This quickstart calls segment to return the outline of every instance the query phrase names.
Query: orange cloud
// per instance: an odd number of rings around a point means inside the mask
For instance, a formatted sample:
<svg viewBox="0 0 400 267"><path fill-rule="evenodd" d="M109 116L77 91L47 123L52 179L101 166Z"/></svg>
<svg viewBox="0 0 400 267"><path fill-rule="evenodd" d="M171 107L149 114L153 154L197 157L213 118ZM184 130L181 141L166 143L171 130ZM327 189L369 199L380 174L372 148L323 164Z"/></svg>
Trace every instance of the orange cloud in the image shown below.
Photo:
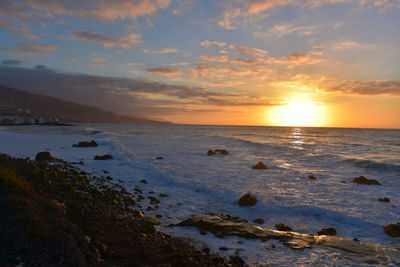
<svg viewBox="0 0 400 267"><path fill-rule="evenodd" d="M147 72L151 74L162 75L169 76L178 75L182 73L182 70L177 68L157 67L159 68L147 68L146 71Z"/></svg>
<svg viewBox="0 0 400 267"><path fill-rule="evenodd" d="M75 30L68 33L69 38L73 39L77 39L92 42L101 44L106 48L119 46L124 49L130 48L142 42L140 38L142 37L138 34L130 34L126 36L118 37L114 37L114 38L102 35L102 34L90 31L84 30L78 31L80 30Z"/></svg>
<svg viewBox="0 0 400 267"><path fill-rule="evenodd" d="M227 62L228 61L228 57L226 56L219 56L219 57L207 55L203 55L199 57L200 60L205 61L223 62Z"/></svg>
<svg viewBox="0 0 400 267"><path fill-rule="evenodd" d="M157 50L153 50L145 49L141 50L145 53L160 54L171 54L178 53L179 50L176 48L166 48L165 49Z"/></svg>
<svg viewBox="0 0 400 267"><path fill-rule="evenodd" d="M221 48L227 45L226 44L225 42L214 41L210 41L206 40L202 42L201 41L200 46L208 48L213 46L217 46Z"/></svg>
<svg viewBox="0 0 400 267"><path fill-rule="evenodd" d="M400 81L393 81L377 80L375 81L333 81L325 82L322 86L321 90L328 92L336 92L344 94L367 95L389 95L400 96Z"/></svg>

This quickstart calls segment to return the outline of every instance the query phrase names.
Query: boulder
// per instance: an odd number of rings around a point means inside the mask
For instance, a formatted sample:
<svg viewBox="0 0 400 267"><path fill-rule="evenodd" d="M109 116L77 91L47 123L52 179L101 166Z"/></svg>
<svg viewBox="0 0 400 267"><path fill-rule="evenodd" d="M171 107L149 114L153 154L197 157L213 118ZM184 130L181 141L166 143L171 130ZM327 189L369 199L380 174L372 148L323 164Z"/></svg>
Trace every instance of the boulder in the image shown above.
<svg viewBox="0 0 400 267"><path fill-rule="evenodd" d="M113 159L113 156L112 156L108 154L104 154L106 155L103 155L99 156L101 155L96 155L94 158L94 160L108 160Z"/></svg>
<svg viewBox="0 0 400 267"><path fill-rule="evenodd" d="M142 183L147 184L148 184L147 180L143 179L139 181Z"/></svg>
<svg viewBox="0 0 400 267"><path fill-rule="evenodd" d="M268 169L268 167L261 162L259 162L255 165L251 167L254 169Z"/></svg>
<svg viewBox="0 0 400 267"><path fill-rule="evenodd" d="M275 224L275 228L280 231L292 231L292 228L288 226L283 223L278 223L280 224Z"/></svg>
<svg viewBox="0 0 400 267"><path fill-rule="evenodd" d="M325 235L334 236L336 235L336 231L335 228L331 227L329 228L325 228L321 229L318 233L318 235Z"/></svg>
<svg viewBox="0 0 400 267"><path fill-rule="evenodd" d="M373 179L367 179L367 178L363 176L358 176L360 177L356 177L351 181L358 183L358 184L375 185L381 185L377 180Z"/></svg>
<svg viewBox="0 0 400 267"><path fill-rule="evenodd" d="M210 149L207 153L208 156L211 156L216 154L216 152Z"/></svg>
<svg viewBox="0 0 400 267"><path fill-rule="evenodd" d="M314 175L310 175L308 178L312 180L316 180L317 179Z"/></svg>
<svg viewBox="0 0 400 267"><path fill-rule="evenodd" d="M230 153L226 150L224 149L223 149L216 149L215 152L217 152L223 155L226 155Z"/></svg>
<svg viewBox="0 0 400 267"><path fill-rule="evenodd" d="M251 193L246 193L246 194L242 196L239 200L238 204L240 205L238 206L253 206L257 203L257 199L251 195L249 194Z"/></svg>
<svg viewBox="0 0 400 267"><path fill-rule="evenodd" d="M76 147L96 147L99 145L93 140L89 141L91 142L84 141L80 142L78 144L74 144L71 146Z"/></svg>
<svg viewBox="0 0 400 267"><path fill-rule="evenodd" d="M265 221L263 219L259 218L256 219L252 222L259 224L263 224Z"/></svg>
<svg viewBox="0 0 400 267"><path fill-rule="evenodd" d="M391 223L384 227L384 232L389 235L393 237L400 237L400 223L393 224Z"/></svg>
<svg viewBox="0 0 400 267"><path fill-rule="evenodd" d="M155 159L159 160L161 160L165 159L161 156L160 156Z"/></svg>
<svg viewBox="0 0 400 267"><path fill-rule="evenodd" d="M390 202L390 199L386 197L382 198L379 198L378 201L381 202Z"/></svg>
<svg viewBox="0 0 400 267"><path fill-rule="evenodd" d="M56 159L49 153L50 152L45 151L41 152L37 153L37 154L35 158L35 160L40 161L51 161Z"/></svg>

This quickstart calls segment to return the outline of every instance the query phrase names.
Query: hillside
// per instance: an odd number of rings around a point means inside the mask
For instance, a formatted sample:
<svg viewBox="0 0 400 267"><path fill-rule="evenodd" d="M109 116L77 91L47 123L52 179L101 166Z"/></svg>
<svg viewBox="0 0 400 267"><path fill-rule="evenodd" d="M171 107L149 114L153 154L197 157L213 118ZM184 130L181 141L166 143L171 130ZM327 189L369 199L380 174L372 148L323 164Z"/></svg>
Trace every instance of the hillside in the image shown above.
<svg viewBox="0 0 400 267"><path fill-rule="evenodd" d="M52 97L31 93L7 87L0 85L0 106L3 106L15 109L29 110L31 114L35 116L56 118L63 122L90 123L140 123L159 123L161 122L140 118L120 115L91 106L78 104Z"/></svg>

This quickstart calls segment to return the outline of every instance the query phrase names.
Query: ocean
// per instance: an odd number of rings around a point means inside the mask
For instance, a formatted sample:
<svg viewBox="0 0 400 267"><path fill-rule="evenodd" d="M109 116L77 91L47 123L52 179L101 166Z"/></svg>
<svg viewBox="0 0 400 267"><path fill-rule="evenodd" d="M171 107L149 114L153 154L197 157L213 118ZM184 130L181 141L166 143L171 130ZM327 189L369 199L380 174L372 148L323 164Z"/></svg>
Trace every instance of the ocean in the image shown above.
<svg viewBox="0 0 400 267"><path fill-rule="evenodd" d="M146 210L147 204L143 203L143 212L150 215L161 214L159 230L178 236L191 238L196 245L210 247L213 251L226 255L239 255L251 265L262 266L286 266L291 265L314 266L320 265L335 266L361 266L370 264L352 261L345 257L341 251L324 248L317 248L295 251L276 241L247 240L237 237L217 238L211 234L201 235L197 229L186 227L168 227L173 223L178 223L193 214L202 213L228 214L245 218L251 223L257 218L262 218L265 222L258 226L274 229L276 223L284 223L299 233L315 234L323 228L334 227L338 236L400 248L400 239L387 236L382 229L386 224L400 222L400 130L376 129L225 126L104 124L80 124L72 127L39 126L0 127L0 152L20 157L34 157L37 152L47 150L56 157L71 161L84 161L83 168L99 175L104 174L101 170L106 170L132 192L138 185L146 191L168 194L167 198L162 198L157 211ZM258 199L257 205L250 207L240 207L237 200L248 191ZM381 185L362 185L352 182L352 178L360 176L378 180ZM99 143L99 148L72 148L73 143L93 140ZM95 162L93 157L100 154L112 154L115 160ZM208 149L226 149L230 154L207 156ZM257 170L250 168L261 161L267 166L268 170ZM391 199L387 204L377 200L384 197ZM311 175L316 176L314 180L307 178ZM144 178L149 184L140 183ZM223 246L228 250L219 250Z"/></svg>

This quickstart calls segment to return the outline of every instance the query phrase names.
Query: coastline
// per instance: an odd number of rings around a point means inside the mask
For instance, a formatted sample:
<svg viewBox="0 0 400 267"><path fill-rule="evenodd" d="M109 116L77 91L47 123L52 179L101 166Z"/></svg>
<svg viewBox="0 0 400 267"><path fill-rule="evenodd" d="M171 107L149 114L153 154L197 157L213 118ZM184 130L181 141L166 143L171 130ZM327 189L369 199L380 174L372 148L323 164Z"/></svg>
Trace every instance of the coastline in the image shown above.
<svg viewBox="0 0 400 267"><path fill-rule="evenodd" d="M97 177L79 169L66 161L58 160L51 164L43 161L15 158L0 153L0 199L3 213L1 223L2 236L5 237L0 244L1 263L13 266L23 263L28 265L87 266L145 266L243 266L243 261L237 256L227 260L205 248L201 250L191 245L189 241L173 237L157 231L154 227L158 223L156 219L147 216L135 209L136 203L135 197L150 197L137 190L137 194L132 194L119 184L112 182L112 177Z"/></svg>

